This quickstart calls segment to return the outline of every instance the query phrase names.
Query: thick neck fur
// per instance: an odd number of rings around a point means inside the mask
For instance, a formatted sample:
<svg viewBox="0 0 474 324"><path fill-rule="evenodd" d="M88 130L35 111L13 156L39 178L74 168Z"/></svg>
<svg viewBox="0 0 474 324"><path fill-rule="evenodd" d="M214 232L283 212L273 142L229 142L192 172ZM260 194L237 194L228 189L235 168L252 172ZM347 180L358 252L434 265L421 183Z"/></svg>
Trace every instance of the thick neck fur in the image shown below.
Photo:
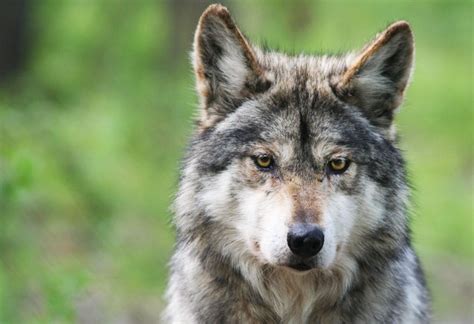
<svg viewBox="0 0 474 324"><path fill-rule="evenodd" d="M291 322L302 323L307 322L318 314L318 316L325 313L329 314L331 310L337 307L337 304L341 302L349 287L353 278L357 271L356 264L349 264L322 271L317 270L302 274L288 269L278 268L267 268L254 263L248 266L252 269L247 268L246 278L250 285L257 288L260 295L265 302L278 316L282 322L287 323Z"/></svg>

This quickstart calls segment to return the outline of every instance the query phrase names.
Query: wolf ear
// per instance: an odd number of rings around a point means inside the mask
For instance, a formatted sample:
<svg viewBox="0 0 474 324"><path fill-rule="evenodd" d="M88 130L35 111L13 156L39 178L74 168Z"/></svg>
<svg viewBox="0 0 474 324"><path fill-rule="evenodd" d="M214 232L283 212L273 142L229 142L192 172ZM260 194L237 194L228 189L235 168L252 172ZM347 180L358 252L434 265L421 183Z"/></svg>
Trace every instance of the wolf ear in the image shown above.
<svg viewBox="0 0 474 324"><path fill-rule="evenodd" d="M202 110L200 124L205 128L212 126L224 118L229 113L233 111L247 98L253 94L265 91L269 88L270 82L266 77L262 68L257 61L254 51L235 24L226 8L216 4L208 7L200 18L195 34L192 57L196 80L197 91L200 99Z"/></svg>
<svg viewBox="0 0 474 324"><path fill-rule="evenodd" d="M414 52L413 36L409 24L402 20L391 25L370 43L349 63L348 68L336 84L335 91L342 99L358 107L373 124L384 129L388 129L392 123L394 112L402 102L405 89L411 75Z"/></svg>

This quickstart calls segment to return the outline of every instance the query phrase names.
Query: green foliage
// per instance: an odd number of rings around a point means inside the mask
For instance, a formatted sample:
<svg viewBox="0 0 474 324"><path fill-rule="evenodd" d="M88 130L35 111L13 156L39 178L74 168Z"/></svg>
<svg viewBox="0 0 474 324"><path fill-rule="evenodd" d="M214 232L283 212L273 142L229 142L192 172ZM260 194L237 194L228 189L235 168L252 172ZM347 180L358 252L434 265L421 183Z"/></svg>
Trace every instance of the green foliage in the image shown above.
<svg viewBox="0 0 474 324"><path fill-rule="evenodd" d="M76 1L62 2L51 0L33 3L31 28L33 44L27 66L18 79L0 88L0 323L30 322L34 323L73 322L97 312L105 322L126 319L156 320L166 280L166 266L173 240L169 208L178 178L179 160L192 127L191 119L196 101L187 57L193 30L185 31L189 36L180 53L173 53L175 37L169 3L146 1ZM424 261L435 296L436 309L442 314L459 313L469 297L449 288L450 282L445 282L446 263L459 265L461 274L473 266L472 179L472 4L460 2L425 2L391 1L353 3L349 2L262 1L258 2L235 1L229 5L243 29L254 40L267 39L269 46L297 52L347 50L358 47L391 21L404 18L412 24L416 38L416 71L398 122L413 184L416 189L413 199L414 241ZM468 274L463 282L453 284L472 286L472 278Z"/></svg>

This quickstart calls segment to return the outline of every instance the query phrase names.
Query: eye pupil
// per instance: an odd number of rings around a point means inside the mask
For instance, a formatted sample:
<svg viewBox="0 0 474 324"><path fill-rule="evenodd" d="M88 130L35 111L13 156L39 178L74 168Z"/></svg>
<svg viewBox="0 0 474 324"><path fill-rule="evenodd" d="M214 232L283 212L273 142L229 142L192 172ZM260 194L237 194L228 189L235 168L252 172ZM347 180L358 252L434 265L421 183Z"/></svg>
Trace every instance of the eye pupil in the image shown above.
<svg viewBox="0 0 474 324"><path fill-rule="evenodd" d="M336 159L338 160L334 160L332 163L335 168L340 168L344 166L344 161L340 160L342 159Z"/></svg>

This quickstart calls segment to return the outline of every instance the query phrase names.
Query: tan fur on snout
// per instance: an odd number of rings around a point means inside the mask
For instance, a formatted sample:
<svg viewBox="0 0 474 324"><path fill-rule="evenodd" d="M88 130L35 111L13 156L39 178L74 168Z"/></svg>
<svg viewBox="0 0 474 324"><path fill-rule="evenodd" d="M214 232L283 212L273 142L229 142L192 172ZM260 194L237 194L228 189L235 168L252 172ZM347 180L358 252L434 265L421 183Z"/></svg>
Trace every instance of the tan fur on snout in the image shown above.
<svg viewBox="0 0 474 324"><path fill-rule="evenodd" d="M322 225L322 206L324 198L324 191L321 190L320 186L321 186L320 182L316 180L304 181L300 178L294 177L284 184L284 189L283 190L287 192L293 203L292 222L296 223L301 222Z"/></svg>

